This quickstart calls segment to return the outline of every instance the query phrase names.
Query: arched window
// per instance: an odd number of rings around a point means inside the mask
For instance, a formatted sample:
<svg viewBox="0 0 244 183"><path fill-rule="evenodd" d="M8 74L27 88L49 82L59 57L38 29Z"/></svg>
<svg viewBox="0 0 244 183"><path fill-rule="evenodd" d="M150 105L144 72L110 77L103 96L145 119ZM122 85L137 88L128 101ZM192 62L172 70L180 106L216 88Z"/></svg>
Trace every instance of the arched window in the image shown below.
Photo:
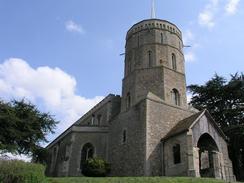
<svg viewBox="0 0 244 183"><path fill-rule="evenodd" d="M181 163L181 155L180 144L175 144L173 147L173 154L174 164L178 164Z"/></svg>
<svg viewBox="0 0 244 183"><path fill-rule="evenodd" d="M94 125L95 123L95 116L96 115L92 114L91 123L91 125Z"/></svg>
<svg viewBox="0 0 244 183"><path fill-rule="evenodd" d="M127 131L125 130L123 130L122 142L123 144L126 143L127 139Z"/></svg>
<svg viewBox="0 0 244 183"><path fill-rule="evenodd" d="M172 54L172 68L173 70L177 70L176 56L173 52Z"/></svg>
<svg viewBox="0 0 244 183"><path fill-rule="evenodd" d="M102 115L100 114L98 115L97 116L97 125L100 126L101 125L101 121Z"/></svg>
<svg viewBox="0 0 244 183"><path fill-rule="evenodd" d="M129 59L127 63L127 67L128 67L127 71L128 75L131 71L131 60Z"/></svg>
<svg viewBox="0 0 244 183"><path fill-rule="evenodd" d="M82 167L86 161L87 160L90 158L93 158L94 154L94 146L90 143L86 143L83 147L81 151L81 158L80 165L80 169L82 169Z"/></svg>
<svg viewBox="0 0 244 183"><path fill-rule="evenodd" d="M128 92L126 96L126 109L128 110L130 108L131 104L131 99L130 92Z"/></svg>
<svg viewBox="0 0 244 183"><path fill-rule="evenodd" d="M164 36L162 32L161 35L161 44L164 44Z"/></svg>
<svg viewBox="0 0 244 183"><path fill-rule="evenodd" d="M138 48L140 45L140 35L138 33L137 40Z"/></svg>
<svg viewBox="0 0 244 183"><path fill-rule="evenodd" d="M148 51L148 59L149 67L152 67L152 51Z"/></svg>
<svg viewBox="0 0 244 183"><path fill-rule="evenodd" d="M180 106L180 95L177 89L173 89L172 92L172 100L174 105Z"/></svg>

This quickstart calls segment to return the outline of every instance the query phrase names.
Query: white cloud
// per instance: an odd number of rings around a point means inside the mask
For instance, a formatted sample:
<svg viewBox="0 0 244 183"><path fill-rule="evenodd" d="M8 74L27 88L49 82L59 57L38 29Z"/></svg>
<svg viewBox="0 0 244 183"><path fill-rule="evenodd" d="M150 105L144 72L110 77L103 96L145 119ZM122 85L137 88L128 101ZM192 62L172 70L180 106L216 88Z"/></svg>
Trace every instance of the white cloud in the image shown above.
<svg viewBox="0 0 244 183"><path fill-rule="evenodd" d="M215 25L212 12L208 11L203 11L205 12L201 12L199 15L199 24L203 26L205 26L209 28L215 27L213 26Z"/></svg>
<svg viewBox="0 0 244 183"><path fill-rule="evenodd" d="M185 55L185 61L188 62L194 62L196 60L195 53L190 51L191 52L186 52Z"/></svg>
<svg viewBox="0 0 244 183"><path fill-rule="evenodd" d="M193 43L191 42L194 41L195 37L191 30L187 30L183 32L183 43L186 45Z"/></svg>
<svg viewBox="0 0 244 183"><path fill-rule="evenodd" d="M228 0L228 2L225 7L225 10L227 14L232 15L236 13L238 5L239 5L240 1L241 0Z"/></svg>
<svg viewBox="0 0 244 183"><path fill-rule="evenodd" d="M196 59L195 52L197 47L199 46L197 42L196 41L195 36L191 30L187 30L183 32L183 41L185 46L189 46L191 47L186 47L184 51L185 51L184 57L185 55L185 61L188 62L194 62Z"/></svg>
<svg viewBox="0 0 244 183"><path fill-rule="evenodd" d="M66 30L70 31L71 32L76 32L82 34L86 33L85 32L81 25L78 24L71 20L67 21L65 24Z"/></svg>
<svg viewBox="0 0 244 183"><path fill-rule="evenodd" d="M15 98L19 99L24 97L32 102L37 105L42 107L46 110L45 112L49 111L56 116L60 123L57 127L59 133L68 127L92 107L105 97L99 96L90 99L80 96L75 93L76 89L76 79L58 68L43 67L33 68L25 61L21 59L17 58L10 58L2 63L0 66L0 96L5 99L11 99Z"/></svg>
<svg viewBox="0 0 244 183"><path fill-rule="evenodd" d="M219 3L219 0L209 0L208 4L205 7L199 14L198 19L198 23L202 26L209 28L210 28L214 27L215 23L215 17L216 11L218 7Z"/></svg>
<svg viewBox="0 0 244 183"><path fill-rule="evenodd" d="M192 97L193 97L191 93L187 92L187 103L191 102Z"/></svg>
<svg viewBox="0 0 244 183"><path fill-rule="evenodd" d="M209 0L209 1L200 13L199 12L198 18L198 22L200 26L206 27L210 29L214 27L216 23L216 19L218 16L222 16L223 12L222 14L223 9L228 15L234 15L237 11L238 6L240 2L240 0L226 0L227 4L226 2L225 8L223 5L225 2L218 0ZM219 10L221 11L218 11Z"/></svg>

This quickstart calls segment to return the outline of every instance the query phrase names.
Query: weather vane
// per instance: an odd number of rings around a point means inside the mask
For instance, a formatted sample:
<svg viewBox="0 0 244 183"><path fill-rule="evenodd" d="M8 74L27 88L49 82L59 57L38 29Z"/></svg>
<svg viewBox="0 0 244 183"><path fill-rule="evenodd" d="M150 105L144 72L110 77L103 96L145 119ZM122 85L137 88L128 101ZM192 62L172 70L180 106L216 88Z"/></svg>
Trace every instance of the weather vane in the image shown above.
<svg viewBox="0 0 244 183"><path fill-rule="evenodd" d="M155 3L155 0L152 0L151 13L151 19L155 19L156 17Z"/></svg>

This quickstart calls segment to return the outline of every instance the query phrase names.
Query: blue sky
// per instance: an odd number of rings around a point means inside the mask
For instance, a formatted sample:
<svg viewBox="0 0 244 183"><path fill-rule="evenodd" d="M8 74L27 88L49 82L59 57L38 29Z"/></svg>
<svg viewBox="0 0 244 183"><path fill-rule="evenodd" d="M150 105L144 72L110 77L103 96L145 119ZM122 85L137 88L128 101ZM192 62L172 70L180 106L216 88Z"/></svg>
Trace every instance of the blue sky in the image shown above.
<svg viewBox="0 0 244 183"><path fill-rule="evenodd" d="M7 100L24 97L36 104L43 111L49 111L56 116L60 123L57 129L57 134L61 132L99 101L105 96L110 93L120 94L124 65L123 67L124 58L119 54L124 52L126 31L136 22L150 18L150 0L103 0L71 0L67 1L53 0L34 1L30 0L0 0L0 98ZM232 73L244 71L244 22L244 1L238 0L156 0L156 14L158 19L165 19L174 23L181 29L184 37L185 44L192 47L185 50L187 84L202 84L213 76L215 72L227 77Z"/></svg>

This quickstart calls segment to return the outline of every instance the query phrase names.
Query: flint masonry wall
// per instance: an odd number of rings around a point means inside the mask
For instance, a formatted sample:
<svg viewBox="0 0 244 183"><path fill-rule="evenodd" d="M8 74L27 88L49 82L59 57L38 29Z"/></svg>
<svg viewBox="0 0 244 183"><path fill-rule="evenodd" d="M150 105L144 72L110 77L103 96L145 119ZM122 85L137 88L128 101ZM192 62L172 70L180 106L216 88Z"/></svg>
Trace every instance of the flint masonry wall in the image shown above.
<svg viewBox="0 0 244 183"><path fill-rule="evenodd" d="M164 157L165 162L164 160L163 166L164 170L163 169L164 176L188 176L188 155L187 157L188 152L187 143L187 139L186 132L173 137L172 137L164 142L164 146L162 150L163 150L162 154ZM180 149L181 161L179 164L175 164L174 162L173 151L173 146L175 145L178 144L180 145Z"/></svg>
<svg viewBox="0 0 244 183"><path fill-rule="evenodd" d="M180 95L180 107L185 109L188 107L186 93L186 85L182 83L186 83L185 79L185 75L179 72L166 67L164 67L164 94L165 92L164 99L166 103L172 104L173 103L172 98L172 93L171 93L174 88L178 90Z"/></svg>
<svg viewBox="0 0 244 183"><path fill-rule="evenodd" d="M104 99L104 104L102 100L101 103L101 104L96 105L96 106L89 111L89 112L76 122L77 125L82 126L108 126L109 124L108 122L115 116L120 112L120 104L121 106L120 100L121 100L120 96L116 96L111 94L109 96Z"/></svg>
<svg viewBox="0 0 244 183"><path fill-rule="evenodd" d="M92 127L94 128L85 132L76 132L72 134L73 136L72 151L70 155L69 168L69 172L68 176L82 176L80 167L81 157L81 152L83 147L86 143L90 143L94 146L95 150L94 156L104 158L102 159L108 160L108 132L107 130L101 131L101 128L93 129L96 127Z"/></svg>
<svg viewBox="0 0 244 183"><path fill-rule="evenodd" d="M112 169L111 176L144 176L145 165L146 143L146 130L145 115L146 105L144 100L136 105L130 108L128 111L121 113L111 122L109 138L109 162L111 163ZM125 143L123 143L123 130L126 130L127 137L125 138L127 139Z"/></svg>
<svg viewBox="0 0 244 183"><path fill-rule="evenodd" d="M123 80L123 87L122 94L124 97L129 90L131 94L131 103L133 104L143 99L144 99L148 92L149 91L157 95L162 98L164 98L164 89L163 84L164 80L163 73L163 69L162 67L159 67L155 68L148 68L137 70L137 71L130 74L127 78ZM123 107L125 111L125 106L123 106Z"/></svg>
<svg viewBox="0 0 244 183"><path fill-rule="evenodd" d="M185 118L193 114L193 113L183 108L175 106L172 106L163 102L149 99L148 98L146 104L147 110L146 115L147 117L146 122L147 126L146 131L147 129L146 155L147 162L146 165L146 175L149 176L157 176L162 175L162 166L160 146L160 142L163 137L167 134L172 127L176 125L176 123Z"/></svg>
<svg viewBox="0 0 244 183"><path fill-rule="evenodd" d="M109 121L120 112L120 97L110 94L102 101L98 104L82 117L68 129L50 144L48 148L49 154L49 162L46 170L46 174L50 176L81 176L80 164L82 147L87 143L91 143L95 148L95 156L101 157L108 160L108 129ZM100 120L98 120L98 116L100 116Z"/></svg>
<svg viewBox="0 0 244 183"><path fill-rule="evenodd" d="M152 19L148 20L145 20L136 24L128 31L126 39L125 69L125 76L123 80L122 97L122 111L126 111L126 96L129 92L132 99L131 101L133 105L140 101L149 91L154 93L162 99L169 103L171 102L170 93L174 87L179 91L182 98L182 106L186 106L185 79L184 56L182 50L183 46L181 34L180 30L173 24L163 20ZM172 54L174 54L176 58L176 65L177 67L173 73ZM175 80L177 84L174 84ZM177 80L173 79L177 78Z"/></svg>
<svg viewBox="0 0 244 183"><path fill-rule="evenodd" d="M50 176L66 176L68 175L69 167L69 155L71 146L72 138L71 134L66 135L64 138L49 149L48 148L49 156L49 162L46 170L46 174Z"/></svg>

